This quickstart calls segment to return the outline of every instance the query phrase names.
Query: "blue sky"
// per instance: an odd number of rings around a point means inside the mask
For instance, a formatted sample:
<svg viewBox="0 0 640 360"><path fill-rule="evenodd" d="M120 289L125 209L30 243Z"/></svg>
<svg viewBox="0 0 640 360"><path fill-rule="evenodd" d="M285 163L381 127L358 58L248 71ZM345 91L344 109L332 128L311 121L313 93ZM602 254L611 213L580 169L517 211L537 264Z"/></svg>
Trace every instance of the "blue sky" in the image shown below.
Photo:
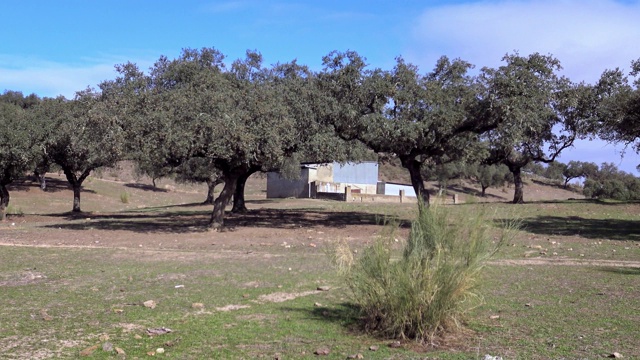
<svg viewBox="0 0 640 360"><path fill-rule="evenodd" d="M115 76L113 65L129 61L136 63L145 71L161 54L173 59L184 48L216 47L231 60L242 57L247 49L260 51L268 64L296 59L316 70L320 70L322 57L333 50L354 50L365 56L372 67L392 68L398 55L419 66L423 72L429 71L440 56L459 57L480 67L497 66L505 53L517 51L522 55L538 52L552 54L562 61L565 74L575 81L594 82L606 68L628 68L631 60L640 58L640 0L576 0L386 1L379 0L323 1L282 0L276 1L240 0L236 1L156 0L2 0L0 4L0 90L14 90L46 96L62 95L71 98L75 92ZM562 156L560 161L574 160L615 163L620 169L638 174L635 169L640 157L630 149L622 160L621 148L598 141L583 141Z"/></svg>

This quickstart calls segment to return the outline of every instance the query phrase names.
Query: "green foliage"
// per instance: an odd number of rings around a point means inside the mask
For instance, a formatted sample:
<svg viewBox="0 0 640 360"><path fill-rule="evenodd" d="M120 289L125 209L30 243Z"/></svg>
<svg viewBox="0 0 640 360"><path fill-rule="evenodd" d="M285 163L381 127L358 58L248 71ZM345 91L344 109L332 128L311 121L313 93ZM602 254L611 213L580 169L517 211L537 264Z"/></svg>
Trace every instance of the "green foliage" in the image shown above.
<svg viewBox="0 0 640 360"><path fill-rule="evenodd" d="M587 198L610 199L625 201L630 200L640 200L640 179L631 174L618 170L616 166L612 163L603 163L598 171L594 173L584 182L583 189L583 193Z"/></svg>
<svg viewBox="0 0 640 360"><path fill-rule="evenodd" d="M606 140L613 142L621 142L632 146L639 153L640 151L640 59L631 62L631 70L629 74L633 79L631 80L619 69L605 71L601 77L598 83L600 101L596 103L600 116L592 121L591 131Z"/></svg>
<svg viewBox="0 0 640 360"><path fill-rule="evenodd" d="M528 173L543 177L545 173L545 168L542 164L535 162L530 162L522 168L522 170Z"/></svg>
<svg viewBox="0 0 640 360"><path fill-rule="evenodd" d="M70 101L63 98L47 99L34 109L33 116L44 124L46 136L43 146L48 159L56 164L61 168L74 191L73 212L80 212L80 191L82 184L92 171L100 167L113 166L124 157L124 131L119 113L117 100L96 92L91 89L87 89L77 93L75 99Z"/></svg>
<svg viewBox="0 0 640 360"><path fill-rule="evenodd" d="M447 161L463 158L474 148L472 144L477 143L477 135L495 126L494 119L482 116L479 110L479 93L477 79L469 74L472 65L459 59L453 60L443 57L439 59L433 70L423 75L416 66L399 59L393 70L367 69L365 60L354 52L333 52L323 59L325 69L318 76L323 95L328 98L328 107L321 112L321 118L332 125L342 138L359 140L378 154L395 154L401 161L402 166L409 171L412 184L417 193L428 203L428 192L424 190L422 165L426 163L443 163L442 158L446 156Z"/></svg>
<svg viewBox="0 0 640 360"><path fill-rule="evenodd" d="M129 193L125 191L120 194L120 199L122 203L127 204L129 203L130 199L130 195Z"/></svg>
<svg viewBox="0 0 640 360"><path fill-rule="evenodd" d="M411 232L400 258L395 258L393 249L394 239L393 234L381 237L359 257L351 262L348 256L337 256L341 261L347 284L351 292L351 300L360 308L365 329L378 334L394 338L408 338L423 341L431 340L442 332L455 330L466 312L482 302L482 296L477 292L481 279L481 272L486 262L512 232L513 224L505 226L510 231L504 231L498 240L493 243L490 229L481 213L465 214L454 219L445 207L432 206L428 208L421 207L420 215L412 224ZM341 254L347 253L342 249Z"/></svg>
<svg viewBox="0 0 640 360"><path fill-rule="evenodd" d="M23 176L26 171L33 169L36 157L39 152L39 146L42 139L42 131L37 122L31 121L26 110L19 100L24 100L19 93L5 93L0 98L0 221L4 220L10 197L7 185L11 183L17 178Z"/></svg>
<svg viewBox="0 0 640 360"><path fill-rule="evenodd" d="M505 56L504 60L507 64L495 70L487 70L482 76L489 93L486 112L488 116L500 118L501 125L490 133L488 137L491 146L491 154L487 162L492 163L501 162L508 166L514 177L515 189L513 203L524 203L521 173L523 167L532 162L552 163L565 148L571 147L576 138L584 134L587 122L593 116L594 88L583 84L575 84L558 74L561 69L560 62L552 56L535 53L523 58L516 53Z"/></svg>
<svg viewBox="0 0 640 360"><path fill-rule="evenodd" d="M481 196L485 196L487 188L492 187L499 187L503 185L508 182L512 182L511 178L511 174L506 166L502 164L496 165L478 165L475 170L475 175L477 179L481 186L482 190Z"/></svg>
<svg viewBox="0 0 640 360"><path fill-rule="evenodd" d="M552 163L547 164L544 175L547 179L557 181L563 180L564 177L563 174L566 170L568 165L555 161L550 162Z"/></svg>

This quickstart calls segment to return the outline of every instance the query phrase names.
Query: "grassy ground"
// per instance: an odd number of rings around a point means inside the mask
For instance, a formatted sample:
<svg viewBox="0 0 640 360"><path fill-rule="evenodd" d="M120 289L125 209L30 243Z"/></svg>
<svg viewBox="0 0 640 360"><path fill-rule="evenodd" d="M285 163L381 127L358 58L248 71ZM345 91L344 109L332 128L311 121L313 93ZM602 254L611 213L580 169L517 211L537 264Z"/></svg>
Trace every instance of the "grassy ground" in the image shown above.
<svg viewBox="0 0 640 360"><path fill-rule="evenodd" d="M74 358L86 354L88 358L146 358L150 356L186 359L316 358L315 351L329 350L328 359L343 359L359 353L368 359L482 359L486 353L508 359L594 359L617 352L629 359L640 358L640 216L640 204L573 200L536 202L518 206L501 203L459 205L453 208L487 212L490 224L498 231L502 219L520 217L524 227L513 242L503 247L487 269L483 291L485 304L468 315L464 329L426 347L407 341L399 348L388 347L392 341L370 337L360 331L347 294L324 253L333 240L342 239L361 249L383 230L382 219L388 215L406 224L416 212L414 206L264 199L259 180L250 184L249 214L228 218L235 231L216 233L203 231L211 208L197 205L204 197L203 188L173 185L160 191L128 182L114 182L93 178L83 195L83 209L90 211L81 217L68 216L72 196L61 181L47 194L27 185L12 189L12 201L23 215L13 215L0 228L0 328L0 357L10 359ZM155 335L149 333L164 327L172 332ZM398 232L399 245L406 234L406 226ZM121 192L130 192L127 204L122 202ZM143 305L152 299L156 308Z"/></svg>

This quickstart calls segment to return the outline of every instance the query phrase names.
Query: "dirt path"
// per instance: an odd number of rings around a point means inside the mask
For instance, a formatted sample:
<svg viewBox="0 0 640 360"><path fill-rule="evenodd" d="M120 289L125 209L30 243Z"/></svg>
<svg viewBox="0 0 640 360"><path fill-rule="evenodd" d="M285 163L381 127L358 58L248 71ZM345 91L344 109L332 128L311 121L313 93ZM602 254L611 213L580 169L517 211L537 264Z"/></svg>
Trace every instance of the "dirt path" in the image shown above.
<svg viewBox="0 0 640 360"><path fill-rule="evenodd" d="M608 267L629 267L633 268L636 267L640 268L640 261L606 260L595 260L563 259L554 259L534 258L532 259L507 259L491 261L488 264L495 265L518 266L537 266L541 265L564 266L585 266Z"/></svg>

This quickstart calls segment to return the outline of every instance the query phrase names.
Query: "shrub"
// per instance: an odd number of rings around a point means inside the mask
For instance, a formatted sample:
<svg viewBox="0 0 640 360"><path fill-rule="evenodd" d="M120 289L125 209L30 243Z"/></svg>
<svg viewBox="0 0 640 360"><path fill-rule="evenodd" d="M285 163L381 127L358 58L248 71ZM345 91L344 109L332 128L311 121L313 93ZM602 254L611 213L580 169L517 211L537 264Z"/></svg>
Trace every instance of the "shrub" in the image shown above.
<svg viewBox="0 0 640 360"><path fill-rule="evenodd" d="M19 207L16 207L10 204L6 207L6 214L8 215L19 216L23 216L24 214L23 210Z"/></svg>
<svg viewBox="0 0 640 360"><path fill-rule="evenodd" d="M130 196L128 192L122 192L120 195L120 199L122 203L127 204L128 204L130 199L129 198Z"/></svg>
<svg viewBox="0 0 640 360"><path fill-rule="evenodd" d="M444 207L433 206L427 208L421 207L418 218L413 221L411 231L402 253L395 256L391 246L395 241L392 233L380 236L376 242L353 261L344 261L344 249L340 250L343 257L337 256L333 260L342 258L342 268L353 302L359 310L366 330L386 337L430 341L443 332L456 329L459 325L462 316L469 310L482 303L482 297L476 292L486 260L490 258L516 227L514 222L505 225L505 229L499 237L494 239L482 214L466 214L456 217L455 226L449 210Z"/></svg>

